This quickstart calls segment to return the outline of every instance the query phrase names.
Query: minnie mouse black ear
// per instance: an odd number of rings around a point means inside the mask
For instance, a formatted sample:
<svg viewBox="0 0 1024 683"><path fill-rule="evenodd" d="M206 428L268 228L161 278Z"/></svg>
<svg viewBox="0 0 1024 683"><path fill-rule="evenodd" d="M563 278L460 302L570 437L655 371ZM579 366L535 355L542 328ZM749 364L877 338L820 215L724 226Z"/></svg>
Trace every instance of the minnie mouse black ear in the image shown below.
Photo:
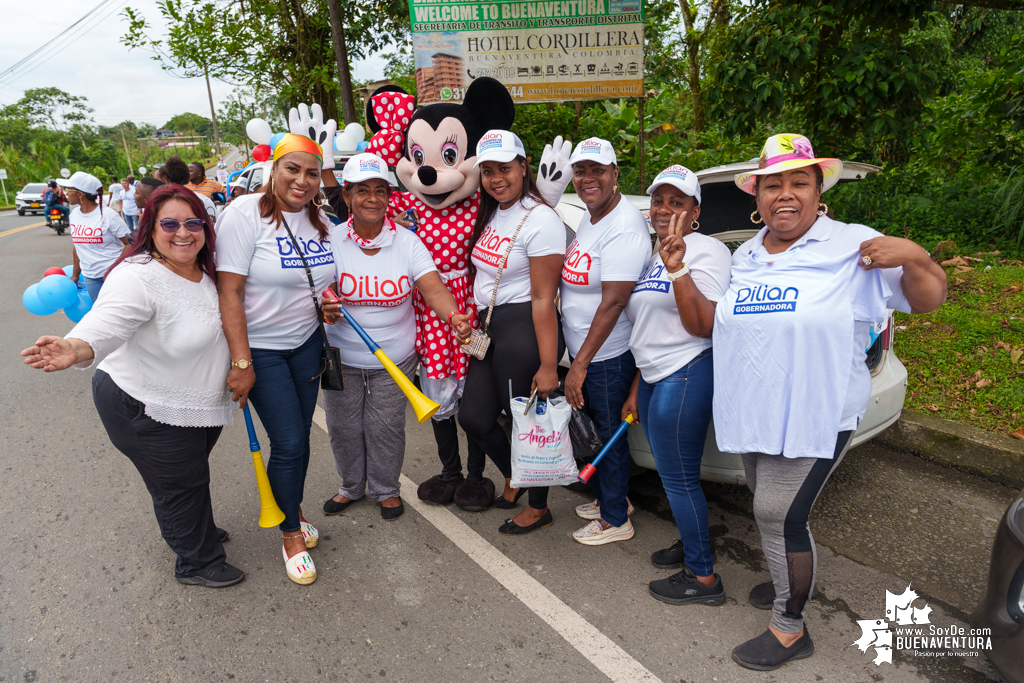
<svg viewBox="0 0 1024 683"><path fill-rule="evenodd" d="M482 126L482 130L499 129L509 130L514 122L515 114L515 106L511 96L505 86L495 79L488 77L481 77L473 81L467 89L464 99L463 104L473 115Z"/></svg>
<svg viewBox="0 0 1024 683"><path fill-rule="evenodd" d="M387 85L381 87L374 91L366 103L366 120L370 128L371 132L375 133L382 129L377 121L372 108L372 97L384 92L396 92L404 94L408 94L404 89L399 86L393 85Z"/></svg>

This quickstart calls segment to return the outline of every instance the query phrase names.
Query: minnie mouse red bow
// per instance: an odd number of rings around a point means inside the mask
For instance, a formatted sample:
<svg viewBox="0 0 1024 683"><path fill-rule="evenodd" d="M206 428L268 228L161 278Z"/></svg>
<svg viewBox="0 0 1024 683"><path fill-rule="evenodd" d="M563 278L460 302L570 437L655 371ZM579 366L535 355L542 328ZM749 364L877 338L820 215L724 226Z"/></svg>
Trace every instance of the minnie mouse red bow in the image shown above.
<svg viewBox="0 0 1024 683"><path fill-rule="evenodd" d="M374 134L367 146L367 151L381 157L389 167L396 166L403 153L404 135L414 110L415 99L412 95L396 92L385 92L372 96L371 101L373 114L381 130Z"/></svg>

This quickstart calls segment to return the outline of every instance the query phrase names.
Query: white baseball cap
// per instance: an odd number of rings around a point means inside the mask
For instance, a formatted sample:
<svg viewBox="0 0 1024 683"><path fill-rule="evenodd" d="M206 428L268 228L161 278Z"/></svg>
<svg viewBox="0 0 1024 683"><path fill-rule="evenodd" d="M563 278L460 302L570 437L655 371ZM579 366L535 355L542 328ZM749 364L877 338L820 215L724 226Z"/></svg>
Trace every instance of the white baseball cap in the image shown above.
<svg viewBox="0 0 1024 683"><path fill-rule="evenodd" d="M616 154L610 142L600 138L594 137L582 141L575 148L569 160L570 166L581 161L593 161L597 163L608 165L617 165L617 159Z"/></svg>
<svg viewBox="0 0 1024 683"><path fill-rule="evenodd" d="M76 172L67 179L57 179L57 183L63 187L68 187L76 189L86 194L95 195L102 189L103 185L99 179L92 175L81 171Z"/></svg>
<svg viewBox="0 0 1024 683"><path fill-rule="evenodd" d="M476 160L474 168L486 161L508 162L519 157L526 157L525 148L520 138L515 134L505 130L493 129L483 135L476 146Z"/></svg>
<svg viewBox="0 0 1024 683"><path fill-rule="evenodd" d="M345 183L355 183L377 178L389 183L388 171L386 162L375 154L369 153L360 153L350 158L346 163L342 171L342 178Z"/></svg>
<svg viewBox="0 0 1024 683"><path fill-rule="evenodd" d="M669 167L660 172L646 191L648 195L653 195L654 191L659 185L666 184L674 186L686 195L694 197L699 205L701 201L701 192L699 183L694 173L684 166L676 164Z"/></svg>

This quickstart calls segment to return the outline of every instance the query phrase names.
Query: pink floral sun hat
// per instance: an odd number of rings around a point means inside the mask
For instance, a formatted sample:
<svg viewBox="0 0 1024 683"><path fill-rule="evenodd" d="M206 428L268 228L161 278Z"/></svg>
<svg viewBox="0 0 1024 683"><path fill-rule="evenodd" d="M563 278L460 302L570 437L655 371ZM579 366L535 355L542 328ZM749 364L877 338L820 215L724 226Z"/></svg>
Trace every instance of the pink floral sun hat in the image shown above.
<svg viewBox="0 0 1024 683"><path fill-rule="evenodd" d="M842 170L842 161L834 158L816 158L809 139L805 136L794 134L778 134L768 138L759 157L758 170L735 175L735 183L742 190L753 196L756 192L756 176L766 176L818 164L823 174L823 183L822 192L834 186L839 180Z"/></svg>

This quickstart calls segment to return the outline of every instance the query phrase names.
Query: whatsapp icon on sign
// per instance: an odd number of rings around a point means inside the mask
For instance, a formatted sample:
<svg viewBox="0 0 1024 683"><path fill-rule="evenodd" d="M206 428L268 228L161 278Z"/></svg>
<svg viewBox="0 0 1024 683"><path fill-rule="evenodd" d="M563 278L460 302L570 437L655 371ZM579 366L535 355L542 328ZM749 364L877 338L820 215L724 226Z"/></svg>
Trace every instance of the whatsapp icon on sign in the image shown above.
<svg viewBox="0 0 1024 683"><path fill-rule="evenodd" d="M448 100L452 99L453 93L450 87L443 87L440 92L440 96L442 100Z"/></svg>

